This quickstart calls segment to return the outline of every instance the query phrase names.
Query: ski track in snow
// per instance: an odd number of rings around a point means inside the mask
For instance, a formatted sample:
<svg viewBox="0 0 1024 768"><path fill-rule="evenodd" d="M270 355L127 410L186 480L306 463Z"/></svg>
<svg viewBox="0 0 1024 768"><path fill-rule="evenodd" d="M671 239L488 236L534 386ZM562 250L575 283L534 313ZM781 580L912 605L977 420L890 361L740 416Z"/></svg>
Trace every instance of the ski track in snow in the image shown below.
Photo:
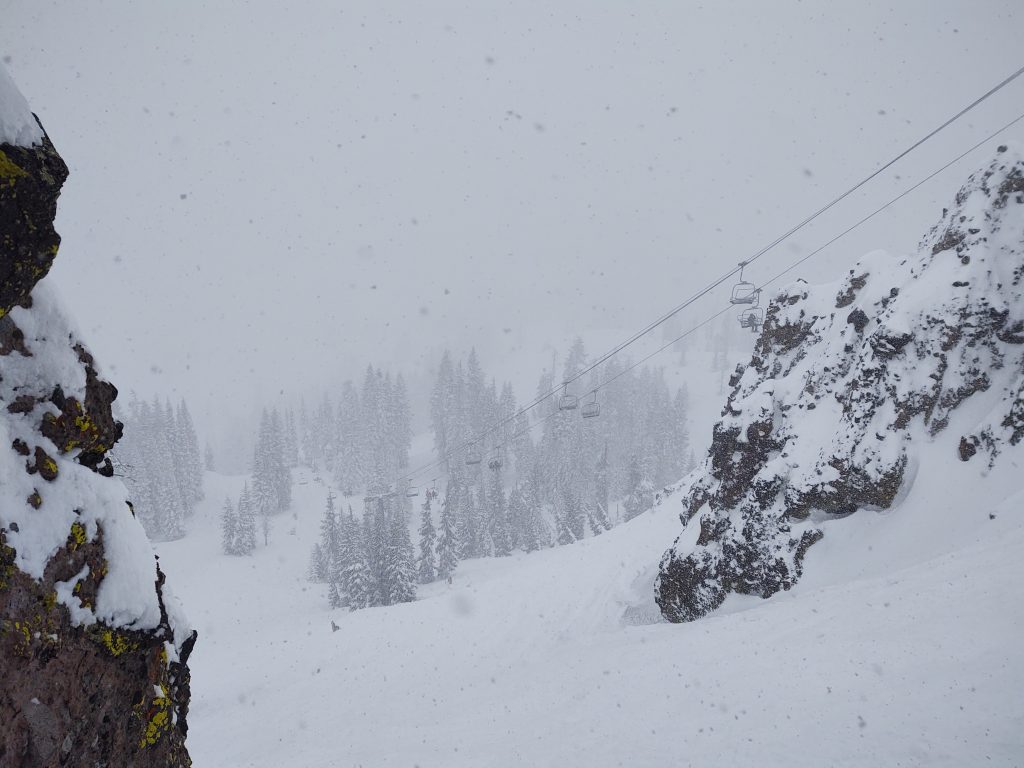
<svg viewBox="0 0 1024 768"><path fill-rule="evenodd" d="M189 744L196 766L662 766L666 765L909 766L1019 765L1024 755L1024 663L1019 652L1024 601L1016 586L1024 575L1019 462L1007 461L1003 472L981 477L937 448L900 507L885 513L863 512L829 524L825 540L809 552L805 581L767 601L731 596L714 616L688 625L630 625L622 615L654 608L650 585L659 557L679 530L677 497L596 539L527 555L462 563L452 584L422 587L416 603L352 613L328 610L324 587L305 582L309 551L315 541L327 488L297 469L293 511L276 518L270 547L249 558L226 557L219 552L218 512L225 494L237 495L244 478L207 474L207 494L184 540L158 545L162 564L200 634L194 655Z"/></svg>

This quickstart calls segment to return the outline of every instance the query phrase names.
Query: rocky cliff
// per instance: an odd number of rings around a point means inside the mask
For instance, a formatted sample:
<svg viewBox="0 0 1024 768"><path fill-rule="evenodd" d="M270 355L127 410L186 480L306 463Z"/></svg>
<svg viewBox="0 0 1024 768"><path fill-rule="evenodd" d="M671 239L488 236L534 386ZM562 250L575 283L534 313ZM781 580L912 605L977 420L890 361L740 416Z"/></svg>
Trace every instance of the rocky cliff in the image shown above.
<svg viewBox="0 0 1024 768"><path fill-rule="evenodd" d="M799 281L778 293L771 302L751 361L737 369L705 463L686 480L682 522L700 528L697 537L682 535L662 558L655 590L662 613L671 622L697 619L719 607L730 592L766 597L790 588L801 576L805 552L823 537L822 522L862 510L891 508L909 484L908 470L925 444L956 454L960 460L994 464L1024 439L1024 157L1016 147L1000 146L991 164L972 175L913 256L898 259L878 252L865 257L839 283L813 287ZM949 429L952 415L963 412L956 434Z"/></svg>
<svg viewBox="0 0 1024 768"><path fill-rule="evenodd" d="M101 377L97 364L63 315L44 280L61 242L53 227L58 196L68 173L66 166L4 71L0 68L0 683L0 767L85 766L190 766L184 744L189 697L188 656L195 640L167 589L142 528L134 518L122 484L114 475L108 454L122 433L110 410L118 391Z"/></svg>

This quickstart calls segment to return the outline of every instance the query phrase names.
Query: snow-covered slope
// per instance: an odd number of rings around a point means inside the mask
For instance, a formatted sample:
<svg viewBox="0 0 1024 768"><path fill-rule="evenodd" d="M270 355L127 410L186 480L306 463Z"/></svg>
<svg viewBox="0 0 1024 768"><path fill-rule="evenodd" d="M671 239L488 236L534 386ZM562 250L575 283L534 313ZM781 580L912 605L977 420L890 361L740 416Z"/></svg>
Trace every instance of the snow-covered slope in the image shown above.
<svg viewBox="0 0 1024 768"><path fill-rule="evenodd" d="M328 489L299 470L294 491L294 514L276 519L270 545L249 559L220 555L217 512L225 494L236 495L244 479L207 474L207 496L186 539L159 545L162 565L186 602L202 639L193 655L193 702L189 743L196 766L319 768L351 766L713 766L1016 765L1024 751L1024 664L1018 652L1024 596L1012 586L1024 576L1021 492L992 507L980 502L960 521L959 500L938 483L918 483L896 515L853 516L823 525L845 527L844 546L831 551L832 533L808 554L808 578L768 601L733 595L714 618L683 625L660 623L651 591L658 557L678 526L679 492L626 525L576 544L526 555L462 563L453 584L431 584L415 603L351 613L327 610L323 589L303 579ZM985 477L985 466L952 459L967 490ZM900 520L935 519L938 542ZM1011 471L987 475L1001 489L1015 482ZM828 563L836 579L813 579Z"/></svg>
<svg viewBox="0 0 1024 768"><path fill-rule="evenodd" d="M659 604L668 619L681 622L705 616L733 592L764 597L792 587L802 573L804 556L826 533L825 521L861 510L888 509L905 519L900 501L928 477L939 489L936 503L962 495L960 508L916 522L920 538L931 538L930 526L958 527L980 507L991 506L1022 486L1018 468L1024 435L1024 155L1016 148L1002 145L989 165L971 176L916 255L898 259L877 251L859 262L840 283L813 287L798 282L774 296L750 364L738 368L705 465L687 482L682 519L689 528L663 558L657 587ZM890 568L906 562L895 552ZM991 476L978 475L976 464ZM958 462L973 462L967 471Z"/></svg>

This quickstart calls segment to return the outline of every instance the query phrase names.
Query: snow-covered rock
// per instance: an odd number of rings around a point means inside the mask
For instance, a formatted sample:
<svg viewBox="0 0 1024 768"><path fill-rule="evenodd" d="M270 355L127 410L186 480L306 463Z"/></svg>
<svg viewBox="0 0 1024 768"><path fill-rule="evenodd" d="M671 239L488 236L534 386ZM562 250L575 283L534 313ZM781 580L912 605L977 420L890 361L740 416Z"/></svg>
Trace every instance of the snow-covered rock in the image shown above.
<svg viewBox="0 0 1024 768"><path fill-rule="evenodd" d="M68 170L47 137L12 129L25 122L23 102L6 75L0 71L0 681L0 761L5 765L189 766L184 744L189 696L188 656L196 639L164 587L153 551L107 456L123 431L110 410L118 390L101 378L94 361L42 280L58 251L59 238L53 228L57 200Z"/></svg>
<svg viewBox="0 0 1024 768"><path fill-rule="evenodd" d="M700 526L696 539L685 531L662 558L655 596L664 616L673 622L697 619L716 609L730 592L766 597L791 587L801 575L804 555L823 535L822 521L862 510L892 508L911 483L924 445L993 465L1024 439L1024 156L1018 148L1004 144L988 166L972 175L913 256L895 258L880 252L867 255L839 283L812 287L799 281L773 296L753 358L730 379L732 388L704 465L688 477L681 518L685 526ZM953 412L967 412L967 431L955 433L947 429Z"/></svg>

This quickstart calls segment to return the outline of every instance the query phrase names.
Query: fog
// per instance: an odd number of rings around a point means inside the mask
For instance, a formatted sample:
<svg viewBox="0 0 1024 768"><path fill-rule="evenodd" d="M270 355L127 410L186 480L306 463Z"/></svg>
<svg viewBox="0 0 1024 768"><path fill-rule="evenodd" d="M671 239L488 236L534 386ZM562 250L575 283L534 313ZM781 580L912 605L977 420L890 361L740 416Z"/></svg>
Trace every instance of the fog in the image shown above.
<svg viewBox="0 0 1024 768"><path fill-rule="evenodd" d="M0 682L0 764L278 767L745 766L1020 765L1024 749L1024 558L1024 3L1019 0L485 1L5 0L0 17L0 430ZM35 285L54 252L51 222L60 164L33 124L28 102L70 169L54 223L63 240L49 277ZM81 339L120 395L97 381ZM737 264L750 290L736 301Z"/></svg>
<svg viewBox="0 0 1024 768"><path fill-rule="evenodd" d="M9 1L0 38L8 67L71 168L57 225L65 241L52 277L108 374L124 392L181 394L191 402L201 429L220 430L280 394L331 386L374 363L404 373L421 393L443 349L478 349L486 371L513 379L521 396L531 394L539 370L577 334L597 353L651 321L924 135L1019 66L1019 2L795 3L342 3L313 0L294 4L185 0L169 3ZM751 277L761 280L822 243L1016 115L1024 85L1016 83L761 260ZM911 249L977 157L970 157L803 266L791 276L828 280L868 249ZM722 307L724 288L692 308L680 329ZM656 336L629 351L636 358L661 342Z"/></svg>

